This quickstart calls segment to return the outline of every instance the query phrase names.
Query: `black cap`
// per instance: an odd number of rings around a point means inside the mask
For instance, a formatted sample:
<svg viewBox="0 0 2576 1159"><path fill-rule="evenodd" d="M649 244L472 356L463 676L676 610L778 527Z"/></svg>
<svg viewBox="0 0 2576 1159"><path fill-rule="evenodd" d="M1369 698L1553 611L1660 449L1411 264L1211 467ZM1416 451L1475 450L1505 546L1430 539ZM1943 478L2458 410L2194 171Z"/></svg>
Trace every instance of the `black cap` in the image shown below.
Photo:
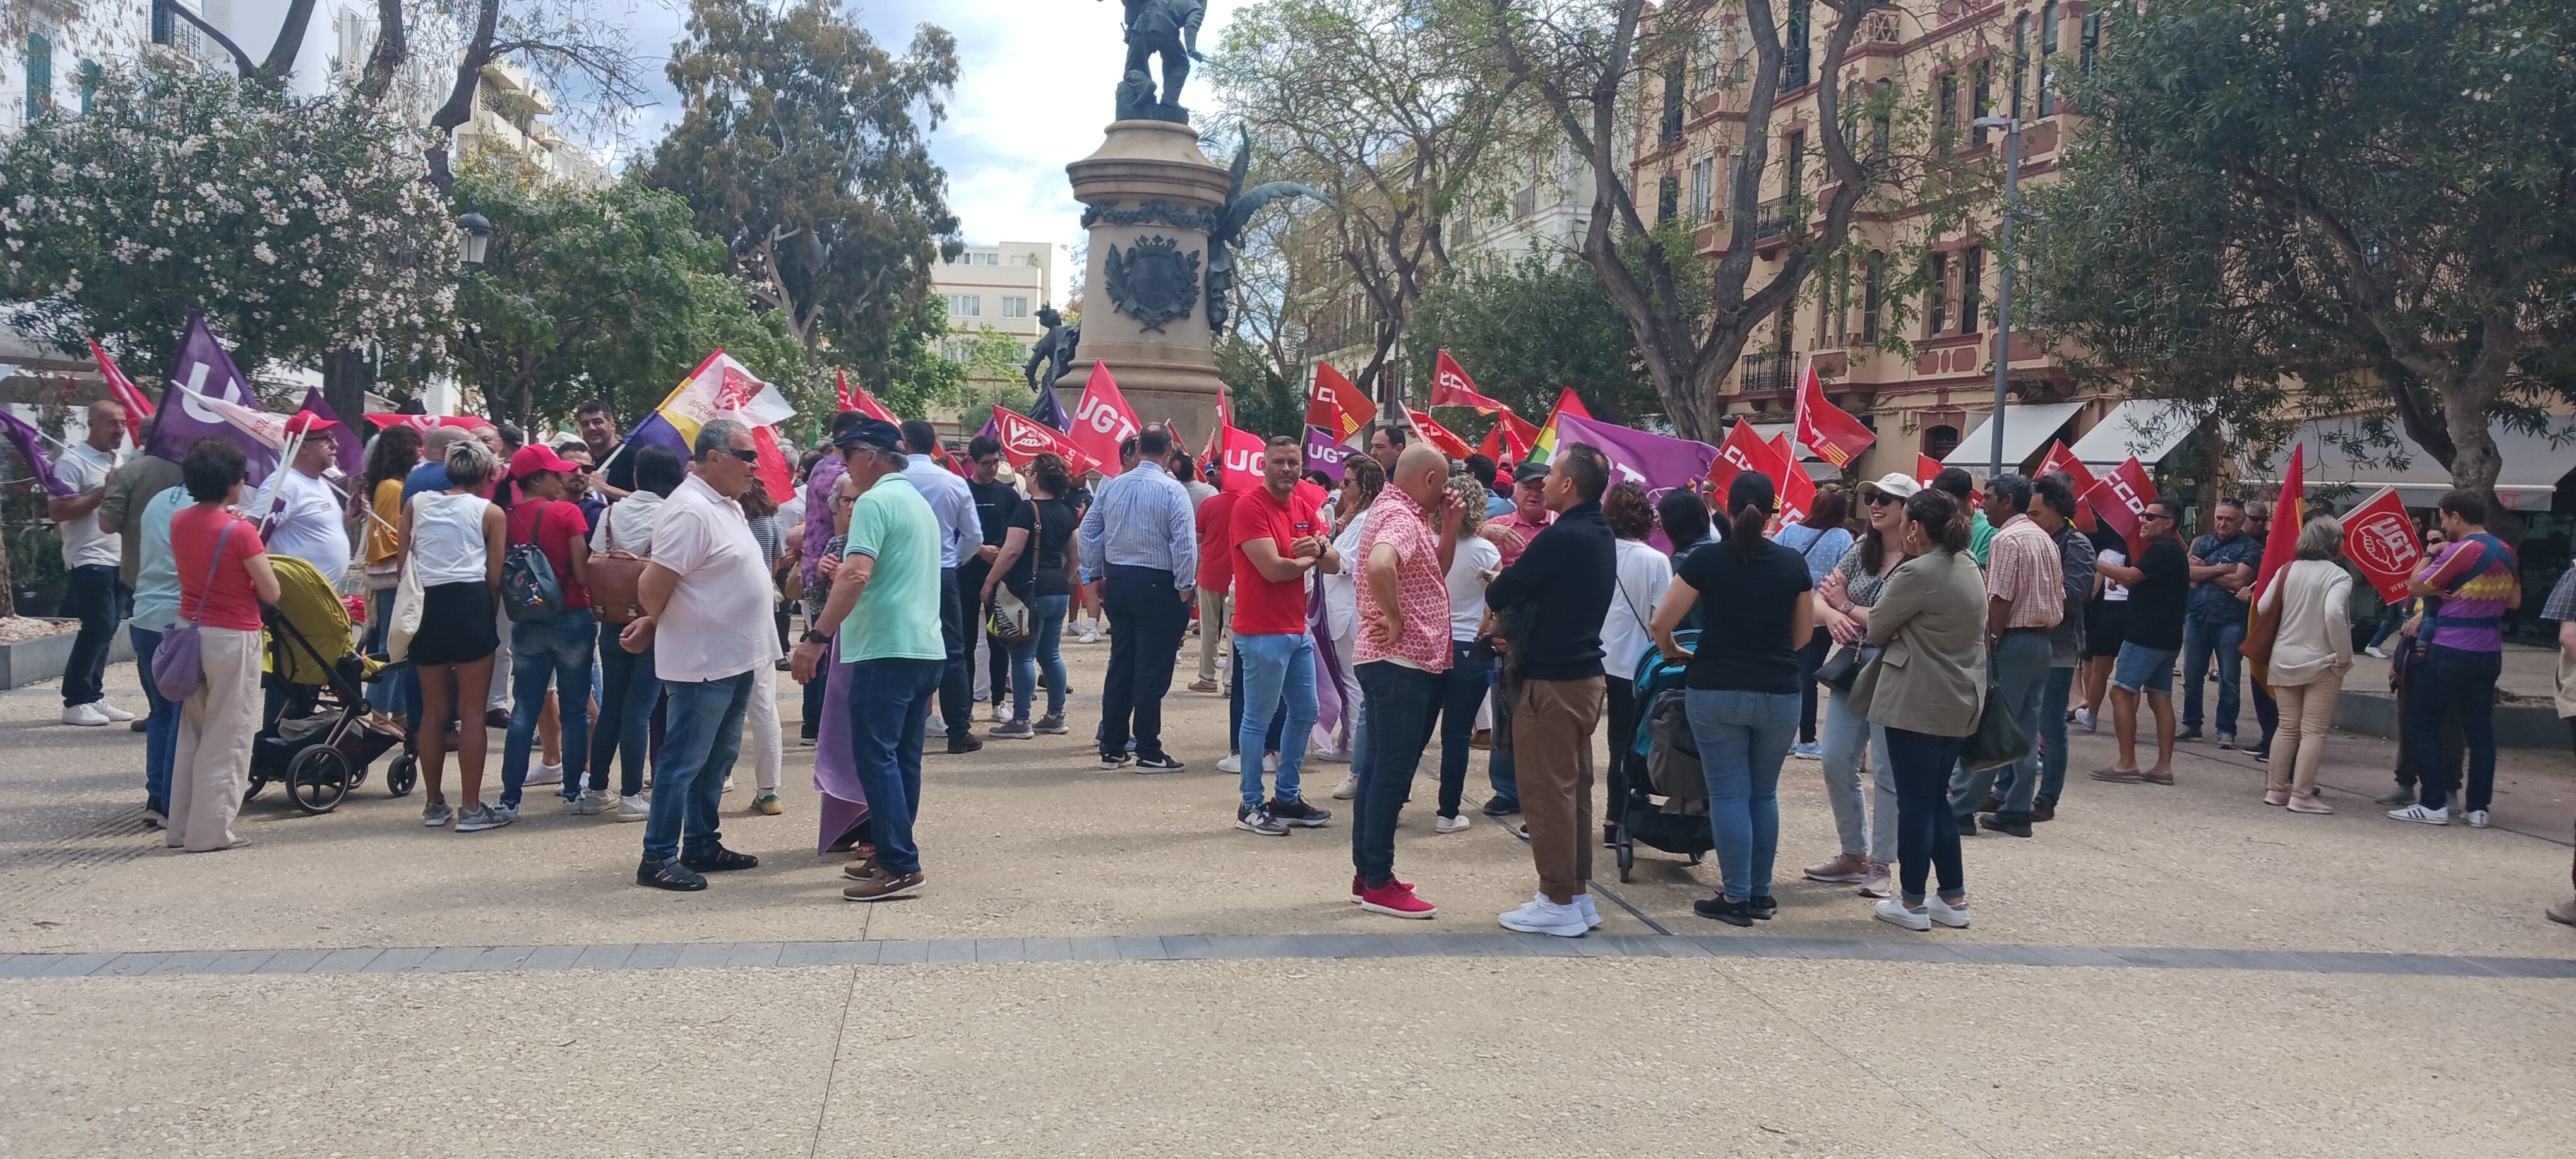
<svg viewBox="0 0 2576 1159"><path fill-rule="evenodd" d="M1549 467L1542 463L1525 462L1516 466L1513 475L1515 484L1541 480L1545 479L1549 473Z"/></svg>
<svg viewBox="0 0 2576 1159"><path fill-rule="evenodd" d="M898 427L881 419L861 415L859 419L835 434L832 445L842 448L864 447L883 452L900 452L902 448L902 434Z"/></svg>

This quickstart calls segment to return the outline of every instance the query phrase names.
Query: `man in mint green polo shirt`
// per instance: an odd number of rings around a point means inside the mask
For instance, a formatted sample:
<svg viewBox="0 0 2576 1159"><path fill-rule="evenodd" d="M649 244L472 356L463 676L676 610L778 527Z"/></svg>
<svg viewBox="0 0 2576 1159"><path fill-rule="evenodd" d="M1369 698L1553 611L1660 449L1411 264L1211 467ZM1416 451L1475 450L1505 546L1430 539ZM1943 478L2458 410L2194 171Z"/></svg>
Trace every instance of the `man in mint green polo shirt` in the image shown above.
<svg viewBox="0 0 2576 1159"><path fill-rule="evenodd" d="M919 804L927 712L944 673L947 655L941 620L941 530L929 503L902 474L907 461L896 426L868 418L845 429L833 441L859 494L852 508L844 557L832 575L833 588L818 623L840 625L841 661L851 664L849 701L850 749L855 774L871 813L875 855L846 867L846 900L875 901L910 895L925 884L912 831ZM819 678L827 634L809 630L797 651L792 668L799 682Z"/></svg>

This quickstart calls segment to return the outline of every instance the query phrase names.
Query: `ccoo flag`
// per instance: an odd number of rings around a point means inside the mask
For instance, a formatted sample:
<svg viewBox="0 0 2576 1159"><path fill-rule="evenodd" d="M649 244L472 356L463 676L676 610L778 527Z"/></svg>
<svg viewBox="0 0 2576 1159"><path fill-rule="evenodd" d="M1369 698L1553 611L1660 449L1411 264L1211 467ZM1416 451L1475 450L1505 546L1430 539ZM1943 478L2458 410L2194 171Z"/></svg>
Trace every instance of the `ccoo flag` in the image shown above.
<svg viewBox="0 0 2576 1159"><path fill-rule="evenodd" d="M1818 456L1838 469L1848 469L1853 460L1875 442L1875 433L1829 401L1823 391L1815 360L1811 357L1808 361L1797 398L1795 428L1797 441L1813 450Z"/></svg>

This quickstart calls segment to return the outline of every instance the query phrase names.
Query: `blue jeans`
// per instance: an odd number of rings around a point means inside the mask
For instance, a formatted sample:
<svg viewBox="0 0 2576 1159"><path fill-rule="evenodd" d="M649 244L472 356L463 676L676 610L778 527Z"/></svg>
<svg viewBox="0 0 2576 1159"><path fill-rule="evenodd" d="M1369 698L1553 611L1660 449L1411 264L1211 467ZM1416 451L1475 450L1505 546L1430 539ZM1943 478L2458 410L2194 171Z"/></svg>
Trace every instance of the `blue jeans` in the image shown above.
<svg viewBox="0 0 2576 1159"><path fill-rule="evenodd" d="M1437 815L1446 819L1459 815L1477 713L1490 688L1491 660L1472 660L1473 641L1452 641L1452 668L1443 675L1439 697L1441 755Z"/></svg>
<svg viewBox="0 0 2576 1159"><path fill-rule="evenodd" d="M368 596L368 621L363 648L367 655L378 655L384 652L389 632L392 606L397 589L388 588L369 591ZM383 677L365 687L365 701L375 710L401 716L410 714L403 696L405 685L399 673Z"/></svg>
<svg viewBox="0 0 2576 1159"><path fill-rule="evenodd" d="M166 816L182 703L167 700L160 693L152 676L154 656L162 636L162 632L128 624L128 633L137 662L141 685L149 706L146 722L147 743L145 769L147 807Z"/></svg>
<svg viewBox="0 0 2576 1159"><path fill-rule="evenodd" d="M1013 666L1012 689L1015 722L1029 721L1034 694L1042 668L1048 698L1046 715L1060 717L1064 711L1067 689L1067 679L1061 656L1061 636L1071 597L1038 595L1029 602L1036 628L1033 638L1010 650L1009 658Z"/></svg>
<svg viewBox="0 0 2576 1159"><path fill-rule="evenodd" d="M1495 797L1517 804L1519 798L1515 755L1498 745L1489 753L1488 772L1489 782ZM1511 704L1512 698L1503 687L1504 674L1501 665L1497 664L1490 669L1489 680L1492 695L1493 729L1498 736L1506 732L1512 715Z"/></svg>
<svg viewBox="0 0 2576 1159"><path fill-rule="evenodd" d="M599 718L589 736L590 748L587 760L589 788L605 790L613 756L620 769L618 792L622 797L643 794L643 776L648 754L651 717L664 689L655 672L655 653L650 647L640 654L627 653L617 640L625 625L598 624ZM575 778L566 777L567 788Z"/></svg>
<svg viewBox="0 0 2576 1159"><path fill-rule="evenodd" d="M1776 795L1779 772L1796 737L1801 701L1797 693L1775 694L1748 691L1689 689L1685 696L1686 713L1699 749L1709 800L1709 820L1726 898L1739 901L1770 894L1779 833L1779 816Z"/></svg>
<svg viewBox="0 0 2576 1159"><path fill-rule="evenodd" d="M116 564L78 566L69 569L63 611L66 617L77 618L80 625L62 677L62 701L66 708L101 700L104 676L117 625L123 620L130 591L122 581Z"/></svg>
<svg viewBox="0 0 2576 1159"><path fill-rule="evenodd" d="M1865 721L1852 709L1848 693L1837 689L1828 695L1826 711L1819 727L1823 773L1843 852L1890 864L1896 860L1897 802L1884 728Z"/></svg>
<svg viewBox="0 0 2576 1159"><path fill-rule="evenodd" d="M1280 761L1276 776L1276 798L1285 801L1299 800L1300 774L1317 709L1313 645L1304 632L1271 634L1237 634L1234 639L1235 652L1242 657L1243 721L1235 738L1242 757L1238 791L1246 808L1264 804L1262 748L1272 717L1284 708L1285 722L1280 733Z"/></svg>
<svg viewBox="0 0 2576 1159"><path fill-rule="evenodd" d="M1990 655L1990 674L1995 690L2027 736L2036 740L2041 736L2039 719L2045 688L2049 679L2051 650L2045 630L2008 630L1997 639ZM1978 810L2005 770L1991 769L1976 773L1962 768L1954 771L1950 799L1953 814L1968 817ZM2027 811L2037 776L2038 758L2035 744L2033 752L2009 767L2020 803L2006 805L2008 810Z"/></svg>
<svg viewBox="0 0 2576 1159"><path fill-rule="evenodd" d="M2502 666L2502 652L2476 652L2434 645L2407 676L2415 695L2406 703L2405 733L2421 775L2421 804L2427 808L2443 808L2454 787L2450 765L2440 759L2441 725L2445 713L2455 713L2467 756L2467 783L2462 806L2469 811L2489 809L2497 760L2493 724L2494 691Z"/></svg>
<svg viewBox="0 0 2576 1159"><path fill-rule="evenodd" d="M1942 897L1955 900L1966 892L1959 831L1944 794L1951 772L1957 764L1966 738L1941 736L1890 727L1884 729L1896 782L1899 806L1898 828L1899 884L1903 900L1911 906L1923 902L1927 878L1936 870Z"/></svg>
<svg viewBox="0 0 2576 1159"><path fill-rule="evenodd" d="M913 831L920 803L922 761L928 711L933 698L941 694L947 667L944 660L890 658L856 661L850 673L851 687L869 689L868 694L849 696L850 746L854 770L869 805L869 830L876 849L876 864L888 875L899 878L920 870L920 857Z"/></svg>
<svg viewBox="0 0 2576 1159"><path fill-rule="evenodd" d="M668 699L666 740L656 765L655 781L643 843L643 857L648 862L665 862L685 848L692 852L711 852L721 844L718 822L722 785L740 754L744 720L756 673L749 672L703 682L665 682Z"/></svg>
<svg viewBox="0 0 2576 1159"><path fill-rule="evenodd" d="M1354 754L1353 772L1359 782L1352 812L1353 865L1364 887L1382 887L1394 878L1394 832L1422 753L1427 746L1441 683L1441 675L1387 661L1357 664L1356 671L1370 718L1365 750Z"/></svg>
<svg viewBox="0 0 2576 1159"><path fill-rule="evenodd" d="M513 709L505 741L501 803L515 808L520 802L532 744L550 680L558 694L564 772L559 789L566 800L579 796L589 755L589 701L597 629L590 609L569 609L546 621L512 624Z"/></svg>
<svg viewBox="0 0 2576 1159"><path fill-rule="evenodd" d="M2240 702L2240 648L2245 632L2243 621L2216 625L2196 618L2186 618L2183 653L2183 704L2179 726L2186 730L2201 728L2203 720L2202 704L2206 670L2214 651L2217 661L2219 686L2212 731L2223 737L2235 736Z"/></svg>
<svg viewBox="0 0 2576 1159"><path fill-rule="evenodd" d="M1230 753L1240 754L1239 736L1244 716L1244 657L1240 649L1229 649L1230 659L1228 742ZM1287 708L1284 697L1273 715L1262 740L1262 753L1280 752ZM1358 743L1355 738L1352 746L1355 751Z"/></svg>

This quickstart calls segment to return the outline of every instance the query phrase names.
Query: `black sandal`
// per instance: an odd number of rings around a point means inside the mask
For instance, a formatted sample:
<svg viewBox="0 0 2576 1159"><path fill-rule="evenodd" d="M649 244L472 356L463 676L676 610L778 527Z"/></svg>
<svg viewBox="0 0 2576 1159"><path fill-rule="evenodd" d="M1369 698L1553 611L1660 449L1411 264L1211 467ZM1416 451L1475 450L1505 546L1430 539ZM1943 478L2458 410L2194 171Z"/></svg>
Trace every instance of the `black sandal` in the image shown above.
<svg viewBox="0 0 2576 1159"><path fill-rule="evenodd" d="M682 864L678 858L657 862L649 859L641 862L637 871L636 880L639 885L678 892L704 891L708 887L705 878Z"/></svg>

